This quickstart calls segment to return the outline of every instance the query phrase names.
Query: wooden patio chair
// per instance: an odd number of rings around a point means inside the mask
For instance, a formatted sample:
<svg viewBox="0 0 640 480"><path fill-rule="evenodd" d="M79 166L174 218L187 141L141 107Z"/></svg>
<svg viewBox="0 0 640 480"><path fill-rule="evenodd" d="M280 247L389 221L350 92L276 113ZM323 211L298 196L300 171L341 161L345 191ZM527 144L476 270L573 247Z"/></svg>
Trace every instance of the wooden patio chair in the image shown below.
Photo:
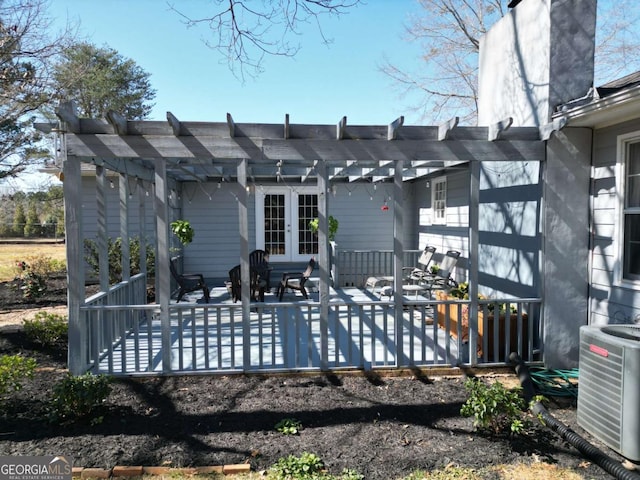
<svg viewBox="0 0 640 480"><path fill-rule="evenodd" d="M256 270L250 267L250 273L251 279L250 284L251 294L251 299L259 300L259 301L264 302L265 291L267 284L266 280L262 279ZM234 303L241 299L241 265L237 265L230 270L229 271L229 282L228 286L232 299Z"/></svg>
<svg viewBox="0 0 640 480"><path fill-rule="evenodd" d="M202 289L205 301L208 303L210 299L210 291L202 274L196 273L178 273L175 263L177 262L177 258L173 257L170 262L170 270L172 275L178 284L179 290L177 301L179 303L185 294Z"/></svg>
<svg viewBox="0 0 640 480"><path fill-rule="evenodd" d="M278 292L279 301L282 301L284 293L287 288L294 290L300 291L305 299L309 298L305 285L312 274L315 267L315 260L312 256L304 272L284 272L278 288Z"/></svg>

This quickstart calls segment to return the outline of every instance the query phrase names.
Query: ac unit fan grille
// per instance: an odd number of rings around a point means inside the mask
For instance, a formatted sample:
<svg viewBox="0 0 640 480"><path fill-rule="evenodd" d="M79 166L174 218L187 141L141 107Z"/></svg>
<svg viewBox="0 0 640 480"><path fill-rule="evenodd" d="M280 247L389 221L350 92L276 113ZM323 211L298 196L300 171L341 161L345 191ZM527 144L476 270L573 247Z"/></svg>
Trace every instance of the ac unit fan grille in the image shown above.
<svg viewBox="0 0 640 480"><path fill-rule="evenodd" d="M621 348L609 345L606 346L607 356L605 357L591 350L590 346L596 343L592 337L581 341L580 351L579 396L578 421L587 430L597 437L614 450L621 451L621 432L622 426L621 419L623 388L621 372L623 359Z"/></svg>

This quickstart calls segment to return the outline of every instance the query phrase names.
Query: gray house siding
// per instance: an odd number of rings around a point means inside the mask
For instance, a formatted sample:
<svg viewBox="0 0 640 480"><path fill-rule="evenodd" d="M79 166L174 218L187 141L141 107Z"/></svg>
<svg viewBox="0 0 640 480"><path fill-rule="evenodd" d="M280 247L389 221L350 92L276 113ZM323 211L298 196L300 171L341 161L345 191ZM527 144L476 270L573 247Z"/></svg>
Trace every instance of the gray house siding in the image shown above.
<svg viewBox="0 0 640 480"><path fill-rule="evenodd" d="M183 196L182 203L182 214L184 219L190 221L195 233L193 242L184 248L184 271L198 272L209 278L223 278L228 276L228 271L240 262L240 250L238 204L236 198L238 186L234 183L222 182L219 188L217 183L201 183L190 201ZM253 203L250 199L248 203L250 224L253 224ZM183 191L193 189L192 185L183 186ZM255 245L254 241L250 238L250 245Z"/></svg>
<svg viewBox="0 0 640 480"><path fill-rule="evenodd" d="M540 238L541 220L541 204L540 165L536 162L494 162L481 165L479 219L479 255L478 262L481 293L492 296L504 294L525 297L531 297L540 295L540 260L541 242Z"/></svg>
<svg viewBox="0 0 640 480"><path fill-rule="evenodd" d="M449 250L461 251L461 255L453 276L457 282L467 281L468 236L469 214L469 171L467 167L461 167L460 170L450 171L442 175L433 177L428 180L415 181L413 200L415 204L413 217L419 220L416 229L418 233L418 240L414 248L421 249L428 245L436 247L435 263L439 263L445 253ZM442 224L433 224L432 193L434 181L446 176L446 222Z"/></svg>
<svg viewBox="0 0 640 480"><path fill-rule="evenodd" d="M616 254L620 240L616 227L617 203L617 183L622 180L616 179L617 147L618 136L640 131L640 119L597 130L594 134L591 204L592 230L591 237L591 261L589 303L591 324L627 323L640 317L640 297L637 290L629 284L621 284L615 274L618 261Z"/></svg>
<svg viewBox="0 0 640 480"><path fill-rule="evenodd" d="M240 262L238 203L235 196L238 187L234 184L223 182L219 188L216 183L204 184L188 198L183 195L182 207L183 217L191 222L196 233L193 242L185 249L184 270L197 271L208 277L223 278L227 276L229 269ZM342 184L335 185L334 192L329 197L329 213L339 221L339 226L335 240L341 250L393 250L393 228L394 218L392 192L392 185L388 183L380 183L374 188L372 184L354 183L346 185ZM248 198L249 238L249 250L256 248L255 197L260 191L259 184ZM409 193L412 189L411 184L405 184L405 200L409 205L413 202ZM411 232L412 219L405 214L405 232ZM389 210L382 209L386 199ZM190 192L193 187L187 185L186 190ZM410 233L405 233L405 237L409 237ZM416 248L408 245L407 249Z"/></svg>

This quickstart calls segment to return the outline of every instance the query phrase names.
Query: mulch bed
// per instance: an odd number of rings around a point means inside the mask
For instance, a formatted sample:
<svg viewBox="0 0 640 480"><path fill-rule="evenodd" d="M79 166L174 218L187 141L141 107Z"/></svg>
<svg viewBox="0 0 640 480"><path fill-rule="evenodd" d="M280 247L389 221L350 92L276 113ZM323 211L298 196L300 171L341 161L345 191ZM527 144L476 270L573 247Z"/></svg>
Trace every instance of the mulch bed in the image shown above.
<svg viewBox="0 0 640 480"><path fill-rule="evenodd" d="M345 468L357 470L368 480L386 480L402 478L417 469L431 470L451 465L474 467L543 461L574 469L586 478L609 479L613 477L597 466L585 460L573 447L546 428L538 426L527 436L487 436L474 431L471 419L460 416L460 408L467 397L462 378L430 378L426 373L389 377L372 374L273 376L196 376L129 378L114 379L112 391L102 409L91 419L61 426L47 421L48 405L53 386L66 374L66 344L44 349L30 343L20 328L0 330L0 355L21 353L36 358L39 367L34 379L26 381L22 390L11 395L2 405L0 419L0 455L64 455L73 457L75 466L109 468L118 465L166 466L181 467L249 463L255 472L266 469L280 458L310 452L319 455L331 473L338 474ZM549 406L554 416L597 445L575 422L575 402L566 400ZM275 424L288 417L300 421L304 427L298 435L285 435L276 431ZM91 420L99 417L103 420L92 424Z"/></svg>

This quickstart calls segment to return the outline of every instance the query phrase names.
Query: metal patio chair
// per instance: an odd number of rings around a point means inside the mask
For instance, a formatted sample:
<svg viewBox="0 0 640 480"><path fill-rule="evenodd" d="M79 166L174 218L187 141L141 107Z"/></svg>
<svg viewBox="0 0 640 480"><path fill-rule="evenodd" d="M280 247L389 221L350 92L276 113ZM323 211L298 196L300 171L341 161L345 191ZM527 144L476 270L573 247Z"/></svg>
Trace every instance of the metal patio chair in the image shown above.
<svg viewBox="0 0 640 480"><path fill-rule="evenodd" d="M416 285L422 287L423 290L428 290L430 295L432 290L448 290L458 286L458 284L452 277L452 273L457 263L461 253L458 251L449 250L446 253L438 269L437 273L429 273L420 280L416 282L412 282L412 285Z"/></svg>

